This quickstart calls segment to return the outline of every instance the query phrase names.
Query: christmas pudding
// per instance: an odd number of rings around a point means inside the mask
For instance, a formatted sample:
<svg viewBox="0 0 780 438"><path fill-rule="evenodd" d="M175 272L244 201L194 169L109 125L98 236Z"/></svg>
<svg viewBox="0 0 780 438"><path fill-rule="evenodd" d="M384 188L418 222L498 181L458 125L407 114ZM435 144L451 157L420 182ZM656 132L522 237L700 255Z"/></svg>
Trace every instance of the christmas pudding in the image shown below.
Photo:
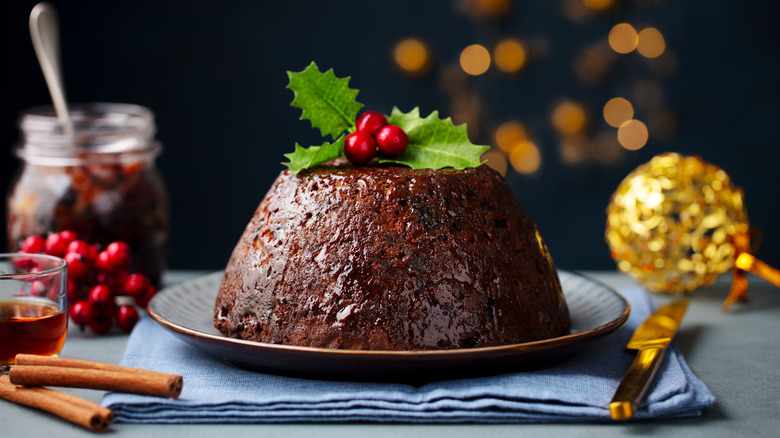
<svg viewBox="0 0 780 438"><path fill-rule="evenodd" d="M292 105L303 109L303 118L335 141L305 148L297 144L286 165L256 210L229 259L214 307L214 324L224 335L258 342L329 349L406 351L475 348L523 343L567 335L570 330L570 318L553 262L535 225L523 211L502 176L479 161L487 147L474 145L468 140L465 125L456 126L435 111L423 119L417 108L405 114L395 107L389 117L370 110L355 120L362 105L354 101L357 91L348 88L348 78L336 78L331 69L322 74L313 63L300 73L288 73L295 96Z"/></svg>

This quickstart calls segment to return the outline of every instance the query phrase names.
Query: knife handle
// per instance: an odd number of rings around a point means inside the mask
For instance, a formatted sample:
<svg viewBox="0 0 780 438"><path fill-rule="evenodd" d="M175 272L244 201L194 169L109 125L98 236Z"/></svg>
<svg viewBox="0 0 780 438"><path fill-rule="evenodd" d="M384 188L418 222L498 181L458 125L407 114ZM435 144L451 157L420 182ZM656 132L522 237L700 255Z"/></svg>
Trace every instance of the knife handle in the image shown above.
<svg viewBox="0 0 780 438"><path fill-rule="evenodd" d="M655 375L664 353L665 348L646 348L639 351L629 368L625 376L619 385L609 407L612 419L617 420L624 420L630 418L635 412L646 394L647 390Z"/></svg>

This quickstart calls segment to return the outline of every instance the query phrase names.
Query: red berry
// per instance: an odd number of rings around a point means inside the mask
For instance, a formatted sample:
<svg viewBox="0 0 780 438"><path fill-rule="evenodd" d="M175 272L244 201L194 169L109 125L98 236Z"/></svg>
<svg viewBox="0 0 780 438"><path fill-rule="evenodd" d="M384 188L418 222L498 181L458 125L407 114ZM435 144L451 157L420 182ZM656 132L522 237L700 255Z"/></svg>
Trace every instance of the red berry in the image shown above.
<svg viewBox="0 0 780 438"><path fill-rule="evenodd" d="M88 301L102 308L110 307L114 302L114 295L112 290L107 286L102 284L98 284L91 289L88 294Z"/></svg>
<svg viewBox="0 0 780 438"><path fill-rule="evenodd" d="M125 280L124 285L124 289L127 294L132 297L137 297L141 296L146 293L150 284L146 276L142 274L133 273L129 275Z"/></svg>
<svg viewBox="0 0 780 438"><path fill-rule="evenodd" d="M95 258L97 257L98 251L96 247L82 240L74 240L68 245L66 253L78 253L85 257L89 262L94 262Z"/></svg>
<svg viewBox="0 0 780 438"><path fill-rule="evenodd" d="M91 264L86 257L79 253L75 252L68 252L64 258L68 265L68 274L74 278L78 279L83 277L89 272Z"/></svg>
<svg viewBox="0 0 780 438"><path fill-rule="evenodd" d="M129 246L125 243L120 241L109 243L104 252L108 253L109 260L114 269L119 268L124 268L128 267L132 256Z"/></svg>
<svg viewBox="0 0 780 438"><path fill-rule="evenodd" d="M108 319L102 319L94 321L88 325L90 329L94 332L98 334L104 334L111 330L112 324L110 318Z"/></svg>
<svg viewBox="0 0 780 438"><path fill-rule="evenodd" d="M45 251L45 240L42 236L36 235L32 235L27 237L22 241L21 246L21 251L25 253L39 253Z"/></svg>
<svg viewBox="0 0 780 438"><path fill-rule="evenodd" d="M123 330L127 332L131 331L136 324L140 318L139 314L135 307L131 305L122 305L117 309L116 313L116 317L117 325Z"/></svg>
<svg viewBox="0 0 780 438"><path fill-rule="evenodd" d="M401 128L395 125L388 125L379 130L376 137L376 142L381 153L389 157L395 157L401 155L406 150L408 143L408 136Z"/></svg>
<svg viewBox="0 0 780 438"><path fill-rule="evenodd" d="M102 251L98 253L98 254L95 260L95 265L99 270L104 272L108 272L112 271L114 267L110 255L106 251Z"/></svg>
<svg viewBox="0 0 780 438"><path fill-rule="evenodd" d="M376 144L374 140L370 135L360 132L356 132L348 135L345 142L344 151L347 158L354 164L363 165L368 163L377 155Z"/></svg>
<svg viewBox="0 0 780 438"><path fill-rule="evenodd" d="M69 310L69 314L72 321L76 324L83 326L92 323L95 317L94 309L92 303L85 300L79 300L72 303Z"/></svg>
<svg viewBox="0 0 780 438"><path fill-rule="evenodd" d="M374 137L380 129L388 124L388 122L384 115L376 111L366 111L357 119L356 126L356 131L367 134Z"/></svg>
<svg viewBox="0 0 780 438"><path fill-rule="evenodd" d="M68 231L63 231L59 233L52 233L46 238L45 245L45 250L47 254L59 257L63 257L65 255L68 246L76 237L75 233Z"/></svg>
<svg viewBox="0 0 780 438"><path fill-rule="evenodd" d="M144 294L140 295L141 296L134 297L136 304L143 308L145 308L157 292L157 289L153 285L149 285Z"/></svg>
<svg viewBox="0 0 780 438"><path fill-rule="evenodd" d="M76 281L72 278L68 276L67 285L67 295L69 303L75 303L80 297L80 293L81 289Z"/></svg>

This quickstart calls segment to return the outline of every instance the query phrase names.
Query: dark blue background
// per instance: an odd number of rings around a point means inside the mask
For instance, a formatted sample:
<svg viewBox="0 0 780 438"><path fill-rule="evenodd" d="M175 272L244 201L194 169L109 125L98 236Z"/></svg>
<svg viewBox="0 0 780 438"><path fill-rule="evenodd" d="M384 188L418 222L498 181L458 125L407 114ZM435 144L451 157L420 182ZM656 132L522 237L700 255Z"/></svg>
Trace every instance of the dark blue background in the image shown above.
<svg viewBox="0 0 780 438"><path fill-rule="evenodd" d="M516 117L529 122L543 155L542 169L530 177L510 171L507 178L521 203L540 227L559 267L570 269L614 269L603 235L609 197L626 174L658 153L672 151L697 155L724 168L744 191L751 223L763 230L764 238L758 257L780 267L779 195L778 100L780 96L780 39L775 29L780 7L774 1L668 0L646 8L625 0L615 11L580 22L569 21L561 12L563 0L516 1L509 16L500 21L476 20L462 13L453 1L340 2L182 1L51 1L60 12L64 71L69 100L141 103L155 111L164 152L158 161L172 197L172 268L221 269L254 209L282 167L283 154L291 151L295 142L314 144L319 136L290 104L286 70L301 70L312 60L342 76L352 76L351 86L360 90L358 100L369 108L388 113L394 104L405 110L419 105L424 115L436 109L449 116L449 98L435 82L437 70L456 63L461 50L472 42L491 46L502 36L518 35L545 45L546 51L517 78L493 73L470 79L469 87L482 98L488 127ZM549 114L558 99L566 97L582 101L593 111L596 126L607 127L598 115L606 100L626 93L631 81L651 74L638 54L625 55L603 84L588 87L577 80L572 70L572 58L587 45L605 39L611 27L620 22L659 28L678 61L674 73L657 78L663 86L667 106L677 115L677 135L663 142L652 139L642 150L628 153L615 165L565 165L559 157L558 141L549 125ZM22 109L51 102L28 35L27 18L34 1L13 1L0 6L4 82L0 110L0 166L0 190L6 192L18 163L9 150L19 137L15 123ZM395 70L390 53L395 42L407 36L419 36L431 43L436 59L435 72L417 81L409 80Z"/></svg>

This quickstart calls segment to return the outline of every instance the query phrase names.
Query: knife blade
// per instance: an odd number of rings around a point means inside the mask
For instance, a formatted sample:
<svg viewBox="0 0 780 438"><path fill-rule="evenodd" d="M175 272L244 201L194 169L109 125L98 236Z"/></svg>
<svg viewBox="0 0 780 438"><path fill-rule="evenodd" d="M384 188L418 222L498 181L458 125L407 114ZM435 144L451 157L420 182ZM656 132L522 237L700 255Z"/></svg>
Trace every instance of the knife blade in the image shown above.
<svg viewBox="0 0 780 438"><path fill-rule="evenodd" d="M689 304L689 299L675 301L660 307L652 314L636 329L628 343L626 348L639 351L618 387L609 407L612 420L624 420L630 418L636 411L644 397L649 386L657 371L667 347L677 330Z"/></svg>

